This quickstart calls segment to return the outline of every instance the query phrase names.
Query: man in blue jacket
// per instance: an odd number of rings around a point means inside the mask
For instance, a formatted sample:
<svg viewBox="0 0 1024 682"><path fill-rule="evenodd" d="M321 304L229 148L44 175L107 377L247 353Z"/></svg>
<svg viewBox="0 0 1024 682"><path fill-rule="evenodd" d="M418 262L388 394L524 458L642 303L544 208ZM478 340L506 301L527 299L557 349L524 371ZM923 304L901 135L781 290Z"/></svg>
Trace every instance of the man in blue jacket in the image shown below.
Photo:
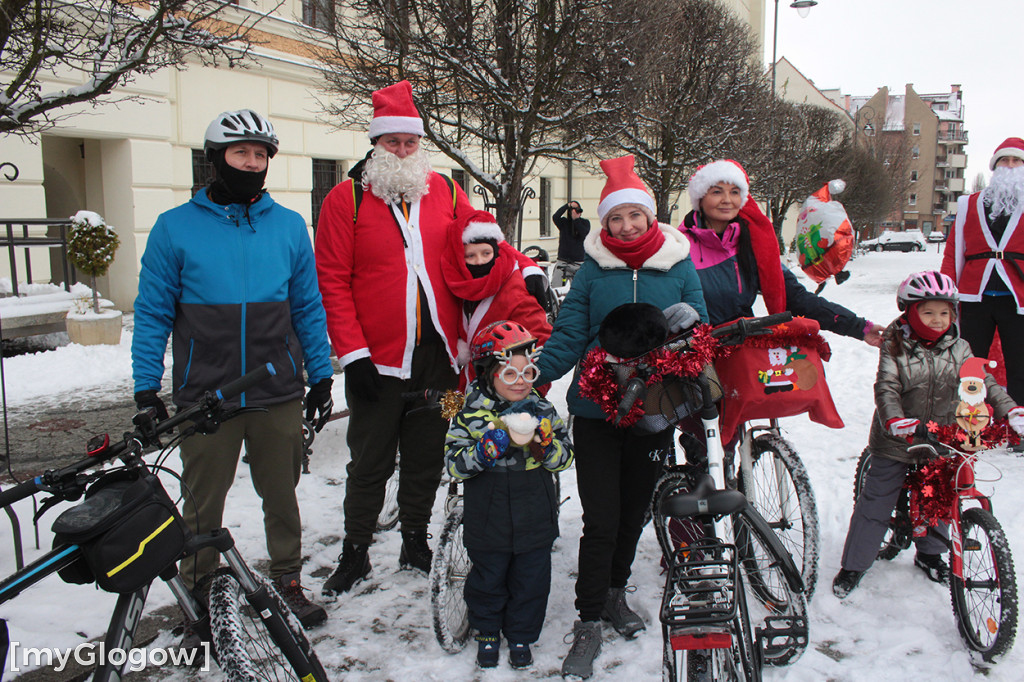
<svg viewBox="0 0 1024 682"><path fill-rule="evenodd" d="M159 420L168 416L159 395L167 340L173 330L172 398L176 406L182 407L269 361L277 374L230 402L227 407L260 407L223 423L214 434L189 436L181 445L184 520L200 534L221 527L226 497L234 479L241 446L244 441L255 490L262 497L270 576L304 626L310 627L326 621L326 611L306 598L301 587L301 523L295 488L299 480L302 451L303 360L309 384L306 415L319 432L332 412L332 371L325 315L318 287L311 242L302 216L277 204L263 188L269 161L278 151L278 139L270 122L250 109L220 113L207 129L204 148L216 172L215 180L186 203L162 214L151 231L141 265L132 350L135 400L140 410L151 410ZM208 548L181 562L181 574L190 589L216 569L220 554Z"/></svg>

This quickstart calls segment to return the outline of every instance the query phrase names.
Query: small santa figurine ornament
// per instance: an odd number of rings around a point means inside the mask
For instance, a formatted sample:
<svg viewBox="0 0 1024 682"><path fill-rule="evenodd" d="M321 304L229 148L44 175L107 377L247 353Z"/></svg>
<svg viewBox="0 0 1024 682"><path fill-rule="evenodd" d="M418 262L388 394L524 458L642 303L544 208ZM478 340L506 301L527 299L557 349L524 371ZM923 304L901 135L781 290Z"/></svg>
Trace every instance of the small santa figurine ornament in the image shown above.
<svg viewBox="0 0 1024 682"><path fill-rule="evenodd" d="M959 400L955 413L957 424L967 433L967 439L960 447L967 451L976 451L984 448L981 439L981 432L992 422L992 407L986 403L987 391L984 381L987 368L994 368L997 362L972 356L964 362L959 371L960 381L958 392Z"/></svg>

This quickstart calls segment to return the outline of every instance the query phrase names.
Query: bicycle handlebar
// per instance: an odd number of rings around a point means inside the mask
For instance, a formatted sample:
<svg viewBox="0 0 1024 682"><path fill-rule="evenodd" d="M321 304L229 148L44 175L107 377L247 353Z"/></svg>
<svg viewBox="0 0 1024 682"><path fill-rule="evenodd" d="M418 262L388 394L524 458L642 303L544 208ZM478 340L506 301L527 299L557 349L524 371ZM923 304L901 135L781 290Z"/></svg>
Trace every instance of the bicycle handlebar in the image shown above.
<svg viewBox="0 0 1024 682"><path fill-rule="evenodd" d="M446 389L436 389L429 388L417 391L403 392L401 395L403 401L410 402L421 399L425 401L429 404L438 404L446 393Z"/></svg>
<svg viewBox="0 0 1024 682"><path fill-rule="evenodd" d="M791 312L787 311L761 317L747 318L741 318L732 323L714 328L710 332L711 336L719 341L721 345L737 345L743 342L747 337L761 335L769 333L769 328L792 320L793 316ZM689 346L690 340L696 327L693 327L685 332L679 337L665 344L665 348L671 351L685 351Z"/></svg>
<svg viewBox="0 0 1024 682"><path fill-rule="evenodd" d="M169 432L179 425L200 415L216 420L220 412L221 404L276 374L273 364L266 363L216 391L208 392L197 402L162 421L152 423L147 416L140 421L138 414L133 421L137 426L133 431L125 433L122 441L114 443L80 460L60 469L49 469L39 476L23 482L0 492L0 507L6 507L37 492L49 492L68 500L78 499L84 489L85 481L78 481L78 475L97 464L108 461L125 453L140 453L143 446L152 443L154 438ZM143 423L149 424L149 430L144 430Z"/></svg>

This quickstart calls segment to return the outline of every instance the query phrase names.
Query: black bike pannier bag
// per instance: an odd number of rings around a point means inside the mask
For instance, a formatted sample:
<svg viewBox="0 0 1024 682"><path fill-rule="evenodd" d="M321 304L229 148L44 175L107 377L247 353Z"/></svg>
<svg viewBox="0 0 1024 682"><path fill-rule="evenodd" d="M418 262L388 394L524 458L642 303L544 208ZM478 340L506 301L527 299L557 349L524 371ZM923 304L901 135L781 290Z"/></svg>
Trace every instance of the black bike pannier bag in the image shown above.
<svg viewBox="0 0 1024 682"><path fill-rule="evenodd" d="M85 501L61 514L53 523L54 545L78 544L83 550L83 559L61 570L59 574L65 581L79 583L95 581L103 590L118 593L132 592L154 580L166 568L181 556L190 532L157 477L148 472L133 470L115 472L103 477L90 487Z"/></svg>

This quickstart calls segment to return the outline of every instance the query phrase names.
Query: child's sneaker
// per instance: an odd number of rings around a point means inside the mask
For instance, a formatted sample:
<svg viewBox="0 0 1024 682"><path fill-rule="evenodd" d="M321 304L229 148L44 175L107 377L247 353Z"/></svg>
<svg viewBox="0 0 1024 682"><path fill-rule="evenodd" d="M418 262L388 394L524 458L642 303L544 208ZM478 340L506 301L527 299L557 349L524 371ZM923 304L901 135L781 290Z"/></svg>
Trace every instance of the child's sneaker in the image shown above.
<svg viewBox="0 0 1024 682"><path fill-rule="evenodd" d="M530 648L530 644L526 643L514 643L509 641L509 662L511 666L516 669L521 669L532 665L533 661L532 653Z"/></svg>
<svg viewBox="0 0 1024 682"><path fill-rule="evenodd" d="M856 588L865 572L863 571L854 571L845 569L841 569L834 578L832 586L833 592L837 598L843 599Z"/></svg>
<svg viewBox="0 0 1024 682"><path fill-rule="evenodd" d="M477 665L481 668L493 668L497 666L499 658L499 651L500 641L498 635L490 635L478 634L475 638L478 643Z"/></svg>
<svg viewBox="0 0 1024 682"><path fill-rule="evenodd" d="M949 576L949 566L942 558L940 554L928 554L918 551L915 556L914 565L923 571L931 581L942 584L948 584Z"/></svg>

